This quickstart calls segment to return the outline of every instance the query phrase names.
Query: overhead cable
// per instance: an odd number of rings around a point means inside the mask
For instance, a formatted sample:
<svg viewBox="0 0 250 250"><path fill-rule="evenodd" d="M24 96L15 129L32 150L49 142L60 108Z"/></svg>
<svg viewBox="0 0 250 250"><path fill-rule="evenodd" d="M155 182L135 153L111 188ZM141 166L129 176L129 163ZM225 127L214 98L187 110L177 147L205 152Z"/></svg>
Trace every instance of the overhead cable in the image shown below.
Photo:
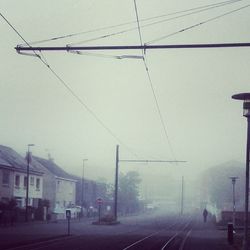
<svg viewBox="0 0 250 250"><path fill-rule="evenodd" d="M243 1L242 0L238 0L236 1L231 1L223 2L222 4L213 6L209 6L209 7L198 10L185 14L180 15L165 19L157 21L142 25L139 27L142 29L159 24L170 21L185 17L199 13L207 11L213 9L225 6L226 5L232 4L239 1ZM92 38L85 39L80 41L68 44L67 46L74 46L74 45L86 43L95 41L111 37L134 31L138 29L137 25L136 27L128 28L120 31L112 32L114 33L109 33L102 35L97 36ZM196 9L198 8L193 8Z"/></svg>
<svg viewBox="0 0 250 250"><path fill-rule="evenodd" d="M29 44L32 45L44 43L59 40L73 37L97 32L106 30L120 27L129 25L134 24L137 22L135 21L130 21L132 22L127 22L114 25L107 26L94 29L75 33L68 34L41 40L34 41L30 41ZM227 0L229 1L224 1L212 4L207 5L203 5L198 7L188 9L174 12L160 15L152 17L141 19L140 18L140 22L144 22L165 17L179 14L201 9L206 9L203 11L210 9L209 7L218 7L237 2L244 1L242 0ZM131 31L131 29L127 29L122 33ZM25 45L26 43L24 44L20 44L20 46ZM135 29L137 28L133 28L133 30Z"/></svg>
<svg viewBox="0 0 250 250"><path fill-rule="evenodd" d="M214 21L221 18L231 14L239 11L249 7L250 5L250 4L249 4L242 7L235 9L231 11L229 11L223 14L221 14L212 18L210 18L206 20L193 25L187 27L175 32L165 35L150 41L144 44L146 45L154 43L169 37L183 32L197 27L205 24L209 22Z"/></svg>
<svg viewBox="0 0 250 250"><path fill-rule="evenodd" d="M164 134L167 140L168 145L170 149L170 151L176 163L177 163L173 148L169 138L165 122L164 121L161 110L159 104L154 88L153 84L149 71L148 67L146 62L145 51L142 50L143 61L147 75L150 85L151 90L153 95L157 110L164 132ZM138 26L138 30L141 46L143 46L142 36L140 26L140 24L136 0L134 0L134 2L136 17Z"/></svg>
<svg viewBox="0 0 250 250"><path fill-rule="evenodd" d="M40 57L38 57L41 61L50 71L59 81L67 90L80 104L84 109L88 111L101 126L118 142L123 146L132 154L136 157L138 157L124 142L117 137L107 125L96 115L92 109L88 107L88 106L73 90L55 71L48 63L39 56ZM1 16L20 38L24 41L27 46L31 47L30 45L23 37L8 20L4 17L2 13L0 13ZM35 54L37 55L38 54L34 51Z"/></svg>

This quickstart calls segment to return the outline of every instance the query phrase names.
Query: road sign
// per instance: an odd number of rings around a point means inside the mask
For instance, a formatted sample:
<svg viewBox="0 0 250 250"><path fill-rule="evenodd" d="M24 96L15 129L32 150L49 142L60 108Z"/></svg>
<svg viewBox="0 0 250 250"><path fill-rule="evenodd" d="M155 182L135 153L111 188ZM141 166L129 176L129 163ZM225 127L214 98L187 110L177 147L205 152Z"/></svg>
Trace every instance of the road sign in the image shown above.
<svg viewBox="0 0 250 250"><path fill-rule="evenodd" d="M71 218L71 210L70 209L66 209L66 218L69 219Z"/></svg>
<svg viewBox="0 0 250 250"><path fill-rule="evenodd" d="M70 234L70 224L71 214L71 210L70 209L66 209L66 216L68 223L68 237Z"/></svg>
<svg viewBox="0 0 250 250"><path fill-rule="evenodd" d="M99 198L96 199L96 201L98 204L102 204L103 203L103 199L99 197Z"/></svg>

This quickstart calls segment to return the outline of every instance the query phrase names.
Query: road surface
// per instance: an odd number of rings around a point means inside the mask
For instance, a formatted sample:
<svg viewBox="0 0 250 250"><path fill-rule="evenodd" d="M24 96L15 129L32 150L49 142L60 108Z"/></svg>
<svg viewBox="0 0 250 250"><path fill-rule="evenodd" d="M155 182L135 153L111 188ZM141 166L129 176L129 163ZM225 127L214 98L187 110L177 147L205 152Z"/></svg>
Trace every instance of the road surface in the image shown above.
<svg viewBox="0 0 250 250"><path fill-rule="evenodd" d="M210 221L204 223L199 216L167 216L152 214L141 216L133 216L120 219L121 224L115 225L92 225L91 220L75 221L71 223L71 235L67 237L67 223L51 223L49 224L41 223L29 225L18 225L14 228L0 229L1 237L0 249L25 250L43 250L48 249L53 250L58 249L62 250L66 249L75 250L133 250L137 249L150 250L165 250L169 249L188 250L222 250L233 249L228 244L226 240L226 231L217 230L214 224Z"/></svg>

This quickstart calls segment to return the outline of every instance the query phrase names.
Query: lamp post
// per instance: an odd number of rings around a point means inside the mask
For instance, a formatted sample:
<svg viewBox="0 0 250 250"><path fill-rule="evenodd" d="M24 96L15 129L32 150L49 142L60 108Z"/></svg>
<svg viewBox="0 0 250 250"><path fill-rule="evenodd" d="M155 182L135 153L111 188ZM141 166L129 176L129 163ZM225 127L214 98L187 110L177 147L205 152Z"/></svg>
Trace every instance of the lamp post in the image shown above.
<svg viewBox="0 0 250 250"><path fill-rule="evenodd" d="M117 205L118 201L118 180L119 164L119 145L116 145L116 163L115 178L115 182L114 199L114 218L116 222L117 220L117 213L118 203Z"/></svg>
<svg viewBox="0 0 250 250"><path fill-rule="evenodd" d="M250 144L250 93L242 93L234 95L233 94L232 98L238 100L242 100L243 102L243 117L244 115L247 119L247 136L246 155L246 160L245 189L245 209L244 228L243 248L245 250L249 249L248 248L248 220L249 192L249 164Z"/></svg>
<svg viewBox="0 0 250 250"><path fill-rule="evenodd" d="M182 176L181 189L181 217L183 215L184 207L184 176Z"/></svg>
<svg viewBox="0 0 250 250"><path fill-rule="evenodd" d="M84 198L84 172L85 164L84 163L89 159L83 159L83 164L82 178L82 182L81 197L81 204L82 210L81 208L82 212L82 216L83 216L83 212Z"/></svg>
<svg viewBox="0 0 250 250"><path fill-rule="evenodd" d="M238 177L228 177L232 180L233 192L233 227L235 227L235 217L236 209L235 194L235 189L236 179L238 179Z"/></svg>
<svg viewBox="0 0 250 250"><path fill-rule="evenodd" d="M33 144L29 144L27 145L28 147L28 151L26 156L27 164L27 173L26 188L26 194L25 209L25 221L28 222L28 206L29 202L28 204L29 196L29 169L31 160L30 149L31 146L36 146Z"/></svg>

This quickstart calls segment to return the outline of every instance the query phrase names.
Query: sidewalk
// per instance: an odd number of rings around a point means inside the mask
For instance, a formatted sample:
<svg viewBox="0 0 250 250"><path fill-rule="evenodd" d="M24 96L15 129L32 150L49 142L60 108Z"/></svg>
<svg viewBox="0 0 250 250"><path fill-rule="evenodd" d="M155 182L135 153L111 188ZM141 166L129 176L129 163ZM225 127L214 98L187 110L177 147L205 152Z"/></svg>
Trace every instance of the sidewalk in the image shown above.
<svg viewBox="0 0 250 250"><path fill-rule="evenodd" d="M67 220L62 220L57 222L51 222L49 223L41 221L37 221L25 223L18 223L13 226L4 227L0 226L0 250L7 249L13 247L39 242L47 240L55 239L63 237L67 237L68 227ZM80 220L82 221L76 220L71 220L71 233L76 234L80 234L81 228L85 227L93 221L93 218L85 218Z"/></svg>
<svg viewBox="0 0 250 250"><path fill-rule="evenodd" d="M235 245L230 245L227 241L227 230L219 230L213 222L209 221L208 220L205 224L201 219L199 221L198 218L196 222L195 222L193 227L186 244L185 246L185 250L234 250L239 249L234 246Z"/></svg>

